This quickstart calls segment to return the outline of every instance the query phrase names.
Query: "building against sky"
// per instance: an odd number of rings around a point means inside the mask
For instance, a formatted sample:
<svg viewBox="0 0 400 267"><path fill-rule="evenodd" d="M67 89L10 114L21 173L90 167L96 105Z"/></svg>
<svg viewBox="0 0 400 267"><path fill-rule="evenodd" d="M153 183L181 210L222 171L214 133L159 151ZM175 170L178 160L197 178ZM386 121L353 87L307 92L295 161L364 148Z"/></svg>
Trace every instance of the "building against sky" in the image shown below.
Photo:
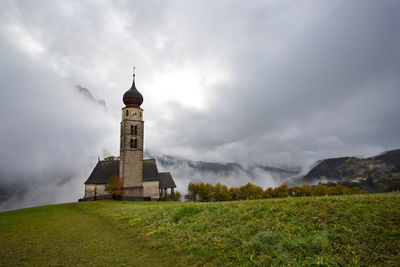
<svg viewBox="0 0 400 267"><path fill-rule="evenodd" d="M105 184L114 176L119 176L123 186L125 200L154 200L165 199L169 187L172 195L176 186L174 180L169 172L159 173L155 159L143 159L144 135L143 109L140 107L143 102L143 96L137 89L135 83L135 74L134 72L132 86L123 96L123 101L125 105L122 109L122 117L120 135L120 155L119 159L111 159L99 160L94 169L85 183L85 193L84 200L91 200L111 198L111 195L105 191Z"/></svg>

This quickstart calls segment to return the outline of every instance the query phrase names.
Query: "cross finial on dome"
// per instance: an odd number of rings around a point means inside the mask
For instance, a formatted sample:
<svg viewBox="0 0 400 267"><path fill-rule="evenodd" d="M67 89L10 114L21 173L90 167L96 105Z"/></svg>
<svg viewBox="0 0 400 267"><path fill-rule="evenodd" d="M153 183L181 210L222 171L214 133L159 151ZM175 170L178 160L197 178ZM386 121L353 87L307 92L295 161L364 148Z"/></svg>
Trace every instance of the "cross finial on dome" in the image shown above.
<svg viewBox="0 0 400 267"><path fill-rule="evenodd" d="M127 107L134 107L132 106L140 107L140 106L143 102L143 97L139 91L137 89L135 85L135 76L136 66L134 66L133 69L133 79L131 88L123 95L123 101Z"/></svg>

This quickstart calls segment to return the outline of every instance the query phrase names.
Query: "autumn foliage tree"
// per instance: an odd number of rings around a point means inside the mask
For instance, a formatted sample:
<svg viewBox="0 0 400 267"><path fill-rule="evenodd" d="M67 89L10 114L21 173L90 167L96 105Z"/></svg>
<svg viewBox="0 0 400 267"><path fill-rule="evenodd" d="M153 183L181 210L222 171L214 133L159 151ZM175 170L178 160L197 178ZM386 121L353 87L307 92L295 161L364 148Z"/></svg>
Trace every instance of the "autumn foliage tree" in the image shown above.
<svg viewBox="0 0 400 267"><path fill-rule="evenodd" d="M254 185L255 184L249 183L245 185L240 187L239 188L238 199L240 200L255 199L259 199L263 198L263 193L264 191L262 187Z"/></svg>
<svg viewBox="0 0 400 267"><path fill-rule="evenodd" d="M270 187L266 189L263 194L263 198L271 198L273 197L274 189L271 187Z"/></svg>
<svg viewBox="0 0 400 267"><path fill-rule="evenodd" d="M212 202L217 201L242 200L273 198L295 197L300 196L317 196L332 195L355 194L363 194L367 192L357 187L351 189L342 185L332 183L324 184L319 184L316 186L305 184L301 186L290 187L285 184L275 188L270 187L264 191L262 187L249 183L238 188L234 187L229 188L219 182L214 185L207 183L189 183L188 192L184 197L186 200L191 201Z"/></svg>
<svg viewBox="0 0 400 267"><path fill-rule="evenodd" d="M213 191L213 201L227 201L231 200L232 197L231 196L228 187L219 183L218 183L214 186Z"/></svg>
<svg viewBox="0 0 400 267"><path fill-rule="evenodd" d="M290 194L292 196L312 196L313 192L313 187L307 184L305 184L301 186L297 186L295 187L289 188Z"/></svg>
<svg viewBox="0 0 400 267"><path fill-rule="evenodd" d="M273 196L274 197L281 198L289 196L289 189L288 185L284 184L274 189Z"/></svg>
<svg viewBox="0 0 400 267"><path fill-rule="evenodd" d="M104 160L105 161L112 161L117 159L117 157L113 156L107 156L109 157L105 157Z"/></svg>
<svg viewBox="0 0 400 267"><path fill-rule="evenodd" d="M212 185L208 183L204 184L205 183L200 183L198 187L198 193L199 201L205 202L209 202L213 200L213 187Z"/></svg>
<svg viewBox="0 0 400 267"><path fill-rule="evenodd" d="M120 179L118 176L113 176L107 183L105 186L105 191L111 194L112 194L113 199L121 199L124 193L121 180Z"/></svg>

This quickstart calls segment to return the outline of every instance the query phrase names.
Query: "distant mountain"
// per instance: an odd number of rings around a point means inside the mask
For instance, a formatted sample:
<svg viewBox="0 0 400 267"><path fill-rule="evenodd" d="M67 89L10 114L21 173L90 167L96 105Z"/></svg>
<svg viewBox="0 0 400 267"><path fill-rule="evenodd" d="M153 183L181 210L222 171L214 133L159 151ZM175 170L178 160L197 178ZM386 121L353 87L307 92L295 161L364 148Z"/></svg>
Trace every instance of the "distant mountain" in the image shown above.
<svg viewBox="0 0 400 267"><path fill-rule="evenodd" d="M100 105L106 109L107 109L106 102L105 100L101 99L95 99L89 89L86 88L79 85L76 85L77 90L86 98Z"/></svg>
<svg viewBox="0 0 400 267"><path fill-rule="evenodd" d="M185 184L189 181L194 182L206 182L213 183L220 182L229 186L242 185L251 182L265 187L268 186L276 186L286 182L293 177L298 175L299 171L285 169L267 166L259 165L244 166L237 163L219 163L215 162L193 161L180 158L176 158L171 156L163 156L159 157L155 157L160 166L171 171L173 176L179 181L185 180Z"/></svg>
<svg viewBox="0 0 400 267"><path fill-rule="evenodd" d="M373 159L378 160L380 160L386 164L395 166L398 170L400 167L400 149L398 149L396 150L388 151L381 154L377 156L373 157Z"/></svg>
<svg viewBox="0 0 400 267"><path fill-rule="evenodd" d="M376 179L385 177L393 172L399 172L400 168L400 149L396 150L388 151L377 156L368 158L346 157L324 159L318 162L302 179L303 181L308 182L320 180L338 181L343 180L361 180L369 178L367 177L372 177Z"/></svg>

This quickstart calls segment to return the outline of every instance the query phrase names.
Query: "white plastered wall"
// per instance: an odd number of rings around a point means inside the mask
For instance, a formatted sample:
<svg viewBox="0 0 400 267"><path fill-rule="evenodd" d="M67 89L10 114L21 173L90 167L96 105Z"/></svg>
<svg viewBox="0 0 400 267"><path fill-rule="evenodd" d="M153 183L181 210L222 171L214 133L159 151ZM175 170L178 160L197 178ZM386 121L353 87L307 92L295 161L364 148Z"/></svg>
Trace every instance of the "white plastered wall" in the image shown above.
<svg viewBox="0 0 400 267"><path fill-rule="evenodd" d="M96 196L100 196L109 195L109 193L105 191L105 185L103 184L86 184L85 187L85 198L90 198L95 196L96 193Z"/></svg>

